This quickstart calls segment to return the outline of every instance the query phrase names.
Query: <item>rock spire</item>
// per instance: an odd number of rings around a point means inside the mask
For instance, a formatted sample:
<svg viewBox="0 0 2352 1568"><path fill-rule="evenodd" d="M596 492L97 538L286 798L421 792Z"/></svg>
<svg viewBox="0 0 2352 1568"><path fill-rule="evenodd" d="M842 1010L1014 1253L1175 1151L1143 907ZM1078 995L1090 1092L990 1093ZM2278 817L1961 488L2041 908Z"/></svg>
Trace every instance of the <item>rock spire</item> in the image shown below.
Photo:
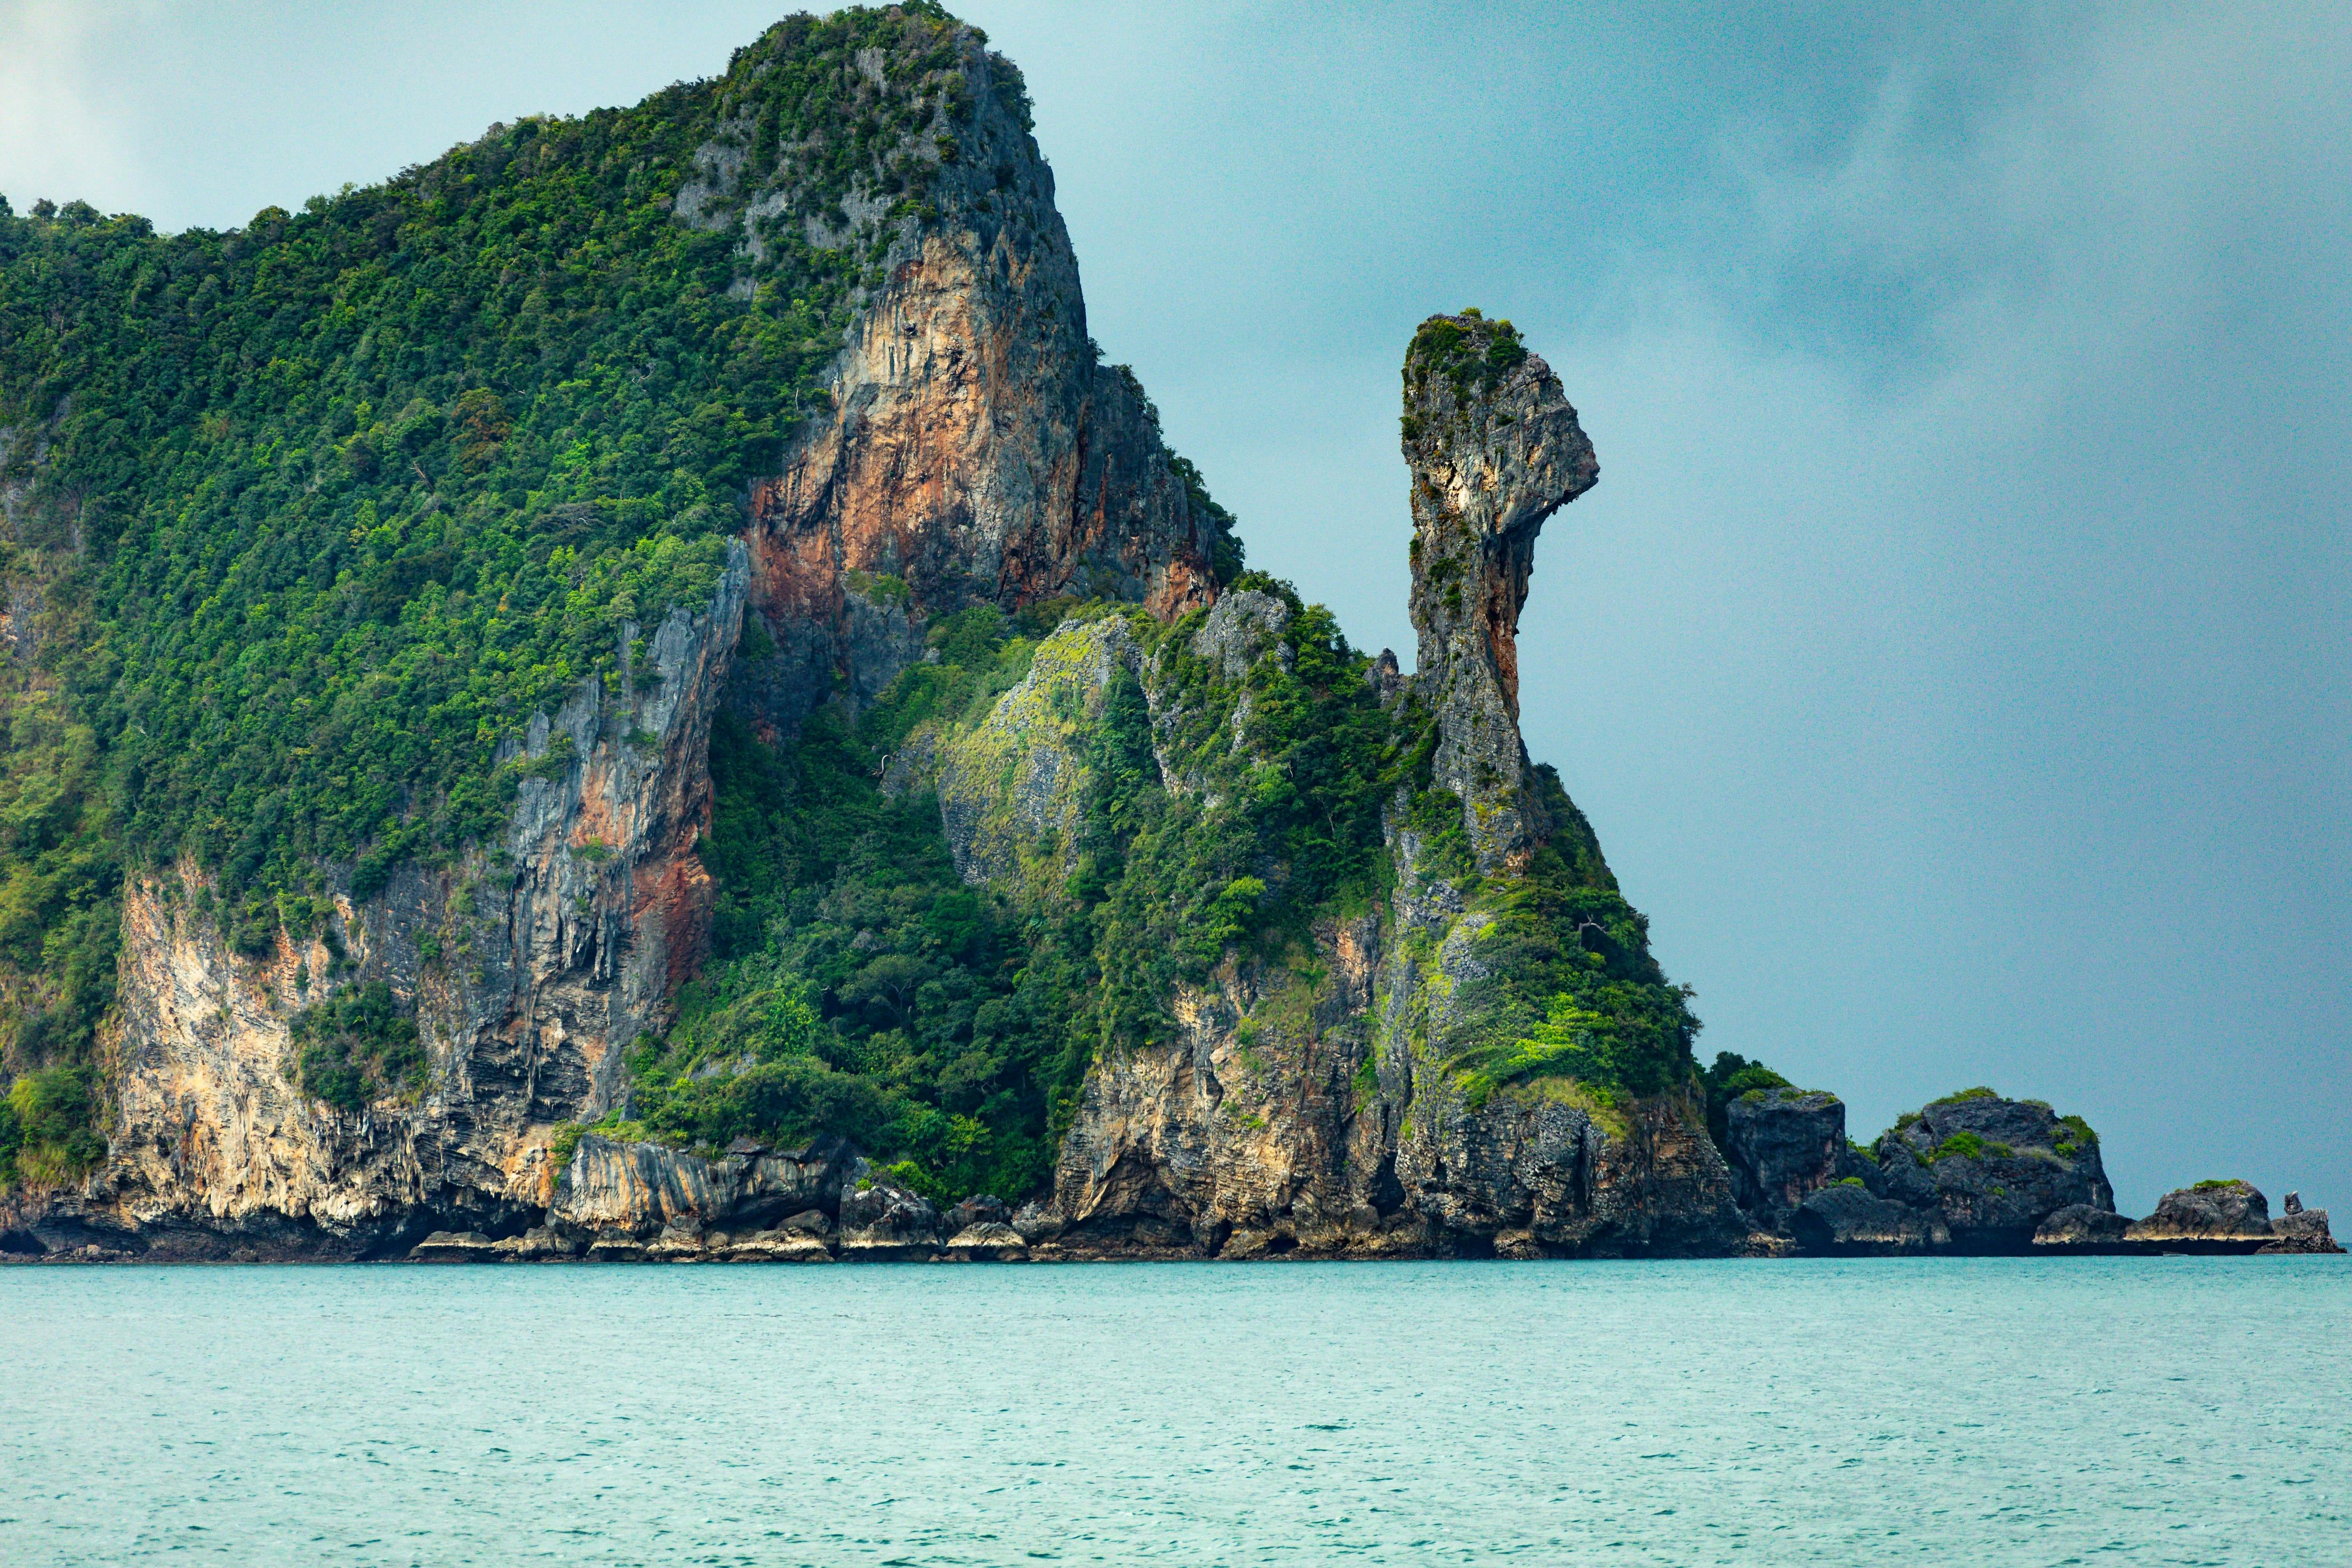
<svg viewBox="0 0 2352 1568"><path fill-rule="evenodd" d="M1530 763L1518 732L1517 630L1528 591L1535 542L1546 518L1595 484L1599 470L1591 446L1549 365L1526 349L1510 323L1467 311L1427 319L1413 336L1403 368L1402 450L1411 469L1413 521L1412 616L1420 639L1415 689L1436 716L1441 735L1434 761L1436 780L1459 795L1482 871L1519 863L1544 834L1525 784Z"/></svg>

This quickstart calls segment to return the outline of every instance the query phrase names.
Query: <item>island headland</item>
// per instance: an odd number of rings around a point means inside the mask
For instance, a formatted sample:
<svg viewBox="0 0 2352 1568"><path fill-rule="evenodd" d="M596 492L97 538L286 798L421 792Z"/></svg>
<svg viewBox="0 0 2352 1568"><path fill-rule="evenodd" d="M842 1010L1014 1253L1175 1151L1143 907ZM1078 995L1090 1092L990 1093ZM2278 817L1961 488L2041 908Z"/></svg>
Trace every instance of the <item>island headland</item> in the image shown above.
<svg viewBox="0 0 2352 1568"><path fill-rule="evenodd" d="M2093 1129L2042 1104L1967 1089L1852 1143L1840 1100L1727 1054L1701 1067L1690 992L1664 974L1584 816L1520 739L1518 629L1543 524L1600 476L1559 380L1508 321L1467 310L1423 321L1402 360L1415 672L1350 647L1328 612L1261 573L1129 369L1103 361L1017 70L938 6L915 3L779 23L714 78L583 118L523 120L382 184L177 237L77 204L0 209L0 693L11 736L0 820L0 1256L21 1259L959 1260L2334 1250L2324 1215L2226 1181L2184 1188L2136 1224L2116 1214Z"/></svg>

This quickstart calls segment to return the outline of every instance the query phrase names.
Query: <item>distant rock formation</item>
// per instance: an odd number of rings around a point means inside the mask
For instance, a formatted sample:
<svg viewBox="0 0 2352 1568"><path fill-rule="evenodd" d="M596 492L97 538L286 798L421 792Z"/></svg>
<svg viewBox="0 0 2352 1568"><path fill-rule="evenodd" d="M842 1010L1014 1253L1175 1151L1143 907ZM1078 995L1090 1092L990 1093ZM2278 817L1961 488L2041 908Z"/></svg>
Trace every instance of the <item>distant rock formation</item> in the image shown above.
<svg viewBox="0 0 2352 1568"><path fill-rule="evenodd" d="M1730 1167L1734 1198L1758 1230L1789 1236L1794 1216L1810 1195L1843 1178L1856 1175L1867 1162L1848 1150L1844 1102L1827 1092L1778 1088L1750 1089L1727 1105L1724 1152Z"/></svg>
<svg viewBox="0 0 2352 1568"><path fill-rule="evenodd" d="M2177 1251L2212 1252L2255 1252L2273 1239L2266 1196L2247 1182L2232 1179L2206 1181L2168 1193L2152 1215L2130 1226L2126 1238L2146 1247Z"/></svg>
<svg viewBox="0 0 2352 1568"><path fill-rule="evenodd" d="M2151 1215L2130 1226L2125 1237L2137 1250L2213 1254L2341 1253L2330 1232L2326 1211L2305 1209L2297 1194L2289 1194L2287 1213L2273 1222L2266 1197L2259 1189L2241 1179L2212 1179L2168 1193Z"/></svg>
<svg viewBox="0 0 2352 1568"><path fill-rule="evenodd" d="M1790 1227L1797 1243L1806 1251L1823 1256L1889 1256L1946 1251L1952 1247L1952 1234L1938 1215L1876 1195L1858 1178L1844 1179L1810 1194L1791 1215Z"/></svg>
<svg viewBox="0 0 2352 1568"><path fill-rule="evenodd" d="M1931 1103L1883 1134L1874 1149L1883 1194L1942 1219L1958 1250L2019 1253L2029 1249L2042 1222L2061 1209L2079 1205L2110 1212L2115 1205L2095 1137L2079 1119L2063 1120L2043 1103L2002 1099L1988 1090L1974 1090Z"/></svg>
<svg viewBox="0 0 2352 1568"><path fill-rule="evenodd" d="M1419 637L1414 689L1439 719L1435 776L1464 802L1465 819L1482 872L1521 859L1550 828L1541 799L1528 788L1531 765L1517 729L1519 677L1516 635L1528 592L1538 533L1554 510L1594 486L1599 471L1592 447L1549 366L1526 350L1509 323L1467 314L1430 319L1417 331L1405 361L1402 448L1409 467L1413 521L1412 616Z"/></svg>

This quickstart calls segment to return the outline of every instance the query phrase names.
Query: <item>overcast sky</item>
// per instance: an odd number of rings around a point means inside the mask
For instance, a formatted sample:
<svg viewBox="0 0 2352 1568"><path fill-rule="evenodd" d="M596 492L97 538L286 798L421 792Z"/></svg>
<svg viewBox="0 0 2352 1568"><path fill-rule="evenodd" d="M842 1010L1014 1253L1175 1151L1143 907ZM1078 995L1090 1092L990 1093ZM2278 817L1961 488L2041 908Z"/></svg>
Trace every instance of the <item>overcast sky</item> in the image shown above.
<svg viewBox="0 0 2352 1568"><path fill-rule="evenodd" d="M1593 821L1671 975L1697 986L1704 1056L1731 1048L1846 1097L1860 1138L1932 1095L1980 1081L2092 1119L2126 1210L2211 1174L2352 1205L2352 10L2340 5L1970 9L1635 7L1015 5L962 5L1026 71L1100 342L1137 367L1171 436L1241 518L1254 560L1334 606L1356 641L1411 655L1396 367L1421 316L1473 303L1514 319L1561 376L1601 453L1601 485L1549 525L1522 633L1526 730ZM579 112L710 72L780 14L773 4L148 5L0 0L0 191L217 227L420 161L524 111Z"/></svg>

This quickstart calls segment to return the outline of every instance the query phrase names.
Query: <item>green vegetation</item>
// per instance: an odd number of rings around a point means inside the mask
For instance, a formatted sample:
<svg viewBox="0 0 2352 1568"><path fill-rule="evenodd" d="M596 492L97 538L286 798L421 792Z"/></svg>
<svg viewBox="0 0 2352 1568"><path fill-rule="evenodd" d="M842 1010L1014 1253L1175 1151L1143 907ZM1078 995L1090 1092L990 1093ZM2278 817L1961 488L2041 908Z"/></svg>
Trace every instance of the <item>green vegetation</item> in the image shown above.
<svg viewBox="0 0 2352 1568"><path fill-rule="evenodd" d="M2249 1184L2237 1178L2222 1179L2203 1179L2194 1184L2191 1190L2200 1192L2230 1189Z"/></svg>
<svg viewBox="0 0 2352 1568"><path fill-rule="evenodd" d="M981 1189L1021 1195L1042 1185L1087 1059L1097 976L1087 910L1016 910L1003 895L965 886L949 857L935 798L885 796L875 779L878 761L922 721L975 721L1025 672L1037 632L1059 605L1017 620L984 605L938 621L929 634L941 662L914 667L855 725L831 707L812 717L795 744L773 751L729 713L719 716L712 741L713 821L701 852L719 886L712 963L681 995L681 1020L664 1040L642 1039L628 1058L645 1133L682 1145L715 1148L747 1131L782 1142L831 1131L909 1168L902 1180L945 1202Z"/></svg>
<svg viewBox="0 0 2352 1568"><path fill-rule="evenodd" d="M559 1181L568 1171L575 1157L582 1140L587 1130L583 1123L568 1121L557 1126L551 1138L549 1152L552 1173Z"/></svg>
<svg viewBox="0 0 2352 1568"><path fill-rule="evenodd" d="M2084 1150L2097 1147L2099 1141L2096 1134L2084 1119L2077 1114L2059 1118L2062 1130L2055 1142L2054 1151L2058 1155L2070 1159Z"/></svg>
<svg viewBox="0 0 2352 1568"><path fill-rule="evenodd" d="M520 776L570 765L570 753L496 770L499 743L587 679L617 679L629 629L708 603L748 493L802 420L829 412L824 374L900 225L933 222L932 180L976 109L952 20L929 0L887 7L787 19L735 56L724 78L671 87L633 108L520 121L380 184L259 213L244 230L158 235L145 220L40 201L23 217L0 203L0 486L11 490L9 539L0 540L0 602L19 606L16 635L0 639L0 714L11 744L0 769L0 1083L50 1066L86 1066L111 998L122 874L192 858L216 888L199 901L247 953L317 931L334 865L364 899L407 857L446 858L502 821ZM735 223L757 191L781 194L747 247ZM1005 110L1026 120L1025 89L1000 62L992 89ZM701 148L739 163L740 181L709 185ZM21 609L43 605L37 644Z"/></svg>
<svg viewBox="0 0 2352 1568"><path fill-rule="evenodd" d="M0 1103L0 1189L20 1181L37 1187L58 1186L85 1174L106 1153L106 1143L94 1131L94 1071L87 1067L58 1065L19 1074Z"/></svg>
<svg viewBox="0 0 2352 1568"><path fill-rule="evenodd" d="M317 935L339 956L331 893L370 898L411 858L446 866L502 823L523 777L557 778L578 763L568 736L539 757L494 766L499 746L585 681L640 680L635 646L663 616L709 603L756 478L829 402L824 374L901 226L933 222L936 172L963 158L976 97L945 13L911 1L776 26L712 81L676 86L631 109L519 121L381 184L259 213L244 230L173 235L75 203L0 210L0 481L10 492L0 592L14 618L0 653L0 1183L68 1181L101 1157L106 1087L95 1063L111 1007L125 880L193 864L195 910L247 955ZM1234 672L1193 651L1198 616L1169 627L1127 608L1060 600L1012 616L983 605L930 626L935 653L861 714L826 709L780 749L723 714L712 737L715 954L667 1035L634 1043L632 1114L600 1130L697 1146L826 1131L853 1136L927 1194L1024 1195L1043 1184L1090 1061L1175 1037L1171 995L1240 965L1256 973L1255 1039L1304 1042L1329 990L1318 931L1379 907L1395 885L1382 815L1396 806L1419 844L1418 878L1452 882L1477 917L1481 979L1460 989L1441 1054L1467 1093L1572 1093L1596 1108L1692 1081L1690 994L1666 983L1583 821L1548 769L1534 784L1558 832L1522 871L1484 878L1473 865L1458 798L1433 784L1433 722L1410 702L1387 710L1330 614L1257 573L1192 466L1170 465L1215 532L1214 577L1284 604L1283 655ZM1043 876L1001 889L968 886L948 853L936 800L882 792L882 756L970 738L1069 617L1116 617L1153 658L1061 711L1079 793ZM339 990L294 1015L289 1076L345 1112L420 1093L428 1068L417 1028L381 983ZM1515 330L1471 311L1417 335L1407 372L1485 396L1527 356ZM906 582L877 573L850 585L875 603L910 605ZM995 101L1025 125L1025 89L997 68ZM588 1129L566 1124L552 1151L562 1171Z"/></svg>
<svg viewBox="0 0 2352 1568"><path fill-rule="evenodd" d="M1993 1089L1980 1085L1957 1091L1929 1102L1930 1107L1959 1103L1972 1100L1997 1099L2000 1098Z"/></svg>
<svg viewBox="0 0 2352 1568"><path fill-rule="evenodd" d="M2013 1157L2014 1150L2009 1145L1999 1142L1988 1142L1974 1131L1964 1130L1955 1132L1927 1152L1926 1162L1931 1163L1956 1157L1976 1159Z"/></svg>
<svg viewBox="0 0 2352 1568"><path fill-rule="evenodd" d="M0 639L0 721L6 724L7 749L0 757L0 1085L8 1109L0 1109L0 1190L18 1176L47 1185L78 1175L104 1152L91 1119L100 1101L93 1063L99 1026L115 1000L121 860L107 834L102 761L93 731L68 718L55 689L6 639ZM27 588L20 553L0 542L0 604Z"/></svg>
<svg viewBox="0 0 2352 1568"><path fill-rule="evenodd" d="M1794 1088L1789 1080L1760 1062L1753 1062L1738 1053L1720 1052L1701 1077L1709 1130L1719 1148L1727 1139L1727 1106L1734 1100L1762 1098L1765 1090Z"/></svg>
<svg viewBox="0 0 2352 1568"><path fill-rule="evenodd" d="M1045 1184L1088 1065L1101 1055L1175 1039L1170 1004L1179 984L1204 985L1228 963L1253 967L1260 1003L1237 1027L1245 1057L1308 1037L1328 984L1317 928L1380 907L1394 883L1381 813L1400 790L1425 821L1428 866L1469 882L1490 921L1479 949L1493 982L1457 999L1485 1041L1448 1062L1474 1100L1507 1086L1571 1096L1605 1119L1626 1092L1651 1092L1690 1076L1686 995L1657 975L1640 916L1622 901L1564 795L1553 808L1572 827L1520 878L1475 879L1454 798L1429 788L1430 724L1417 710L1388 714L1331 616L1273 579L1244 574L1234 584L1282 601L1281 654L1233 671L1193 650L1200 615L1167 626L1124 606L1058 601L1013 617L984 605L936 620L927 634L937 661L914 666L854 721L830 706L779 750L723 712L712 734L714 814L701 853L718 885L714 963L682 993L680 1020L665 1038L641 1040L629 1057L639 1131L683 1146L715 1149L742 1132L786 1142L823 1131L853 1137L910 1186L943 1202L985 1189L1017 1201ZM884 754L949 755L992 779L1016 757L991 742L990 713L1013 690L1024 746L1068 745L1076 783L1065 826L1018 845L1023 869L998 887L971 887L957 874L933 797L885 795L876 776ZM1118 631L1147 652L1142 680L1115 661L1098 687L1091 654Z"/></svg>
<svg viewBox="0 0 2352 1568"><path fill-rule="evenodd" d="M314 1097L347 1111L359 1111L379 1098L415 1090L424 1084L426 1063L415 1020L398 1014L387 985L381 981L344 989L333 996L294 1016L290 1027L296 1081Z"/></svg>
<svg viewBox="0 0 2352 1568"><path fill-rule="evenodd" d="M1487 321L1477 309L1465 307L1457 317L1433 317L1422 323L1409 347L1403 372L1408 401L1423 391L1432 376L1447 383L1456 402L1465 404L1486 396L1529 355L1516 329L1508 320ZM1420 433L1417 418L1409 413L1403 416L1406 440L1417 439Z"/></svg>

